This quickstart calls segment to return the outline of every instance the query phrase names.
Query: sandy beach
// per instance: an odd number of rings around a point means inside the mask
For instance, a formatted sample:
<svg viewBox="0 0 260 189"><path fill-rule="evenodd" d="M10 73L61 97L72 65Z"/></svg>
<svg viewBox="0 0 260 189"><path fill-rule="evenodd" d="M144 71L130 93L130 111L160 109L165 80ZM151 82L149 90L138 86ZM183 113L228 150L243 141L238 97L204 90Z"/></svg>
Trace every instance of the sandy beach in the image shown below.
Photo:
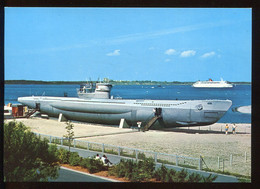
<svg viewBox="0 0 260 189"><path fill-rule="evenodd" d="M229 134L225 135L224 131L225 123L216 123L209 126L197 127L189 127L164 131L149 130L148 132L139 132L126 128L122 129L114 127L97 124L73 122L75 135L78 139L88 141L133 148L170 154L175 154L197 158L202 155L207 166L212 169L219 170L218 163L218 158L225 159L225 171L227 171L244 175L249 176L251 175L251 124L237 124L236 133L234 136L232 133L232 124L229 124ZM34 132L43 134L61 137L66 134L66 126L65 122L59 122L55 119L29 118L31 119L17 119L17 121L22 122ZM230 156L232 156L232 166L229 164Z"/></svg>

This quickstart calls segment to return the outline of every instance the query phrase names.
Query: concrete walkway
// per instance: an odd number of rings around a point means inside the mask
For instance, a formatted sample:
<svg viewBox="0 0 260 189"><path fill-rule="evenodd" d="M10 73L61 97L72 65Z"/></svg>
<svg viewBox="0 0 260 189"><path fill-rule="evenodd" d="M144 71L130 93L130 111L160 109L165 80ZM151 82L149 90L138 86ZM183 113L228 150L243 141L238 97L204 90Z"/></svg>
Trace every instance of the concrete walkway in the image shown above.
<svg viewBox="0 0 260 189"><path fill-rule="evenodd" d="M90 174L78 171L64 167L61 167L59 171L59 177L55 180L51 180L50 178L49 182L120 182L120 181L99 176L92 174Z"/></svg>

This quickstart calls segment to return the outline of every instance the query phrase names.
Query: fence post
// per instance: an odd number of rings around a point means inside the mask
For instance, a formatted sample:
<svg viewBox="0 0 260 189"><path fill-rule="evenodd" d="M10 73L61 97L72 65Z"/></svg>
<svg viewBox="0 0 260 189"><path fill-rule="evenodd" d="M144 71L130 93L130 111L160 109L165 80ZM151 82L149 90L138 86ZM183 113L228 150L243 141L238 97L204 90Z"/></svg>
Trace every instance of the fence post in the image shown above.
<svg viewBox="0 0 260 189"><path fill-rule="evenodd" d="M138 160L138 150L137 149L135 150L136 156L136 160Z"/></svg>
<svg viewBox="0 0 260 189"><path fill-rule="evenodd" d="M104 153L104 143L102 143L102 153Z"/></svg>
<svg viewBox="0 0 260 189"><path fill-rule="evenodd" d="M220 158L218 156L218 169L220 169Z"/></svg>
<svg viewBox="0 0 260 189"><path fill-rule="evenodd" d="M200 155L199 160L199 170L202 170L202 157Z"/></svg>
<svg viewBox="0 0 260 189"><path fill-rule="evenodd" d="M224 172L224 158L223 161L223 171L221 172Z"/></svg>
<svg viewBox="0 0 260 189"><path fill-rule="evenodd" d="M230 158L230 166L232 166L232 164L233 158L231 153Z"/></svg>
<svg viewBox="0 0 260 189"><path fill-rule="evenodd" d="M88 150L90 150L90 145L88 141Z"/></svg>
<svg viewBox="0 0 260 189"><path fill-rule="evenodd" d="M63 146L63 136L61 139L61 146Z"/></svg>
<svg viewBox="0 0 260 189"><path fill-rule="evenodd" d="M176 155L176 166L178 166L178 155Z"/></svg>
<svg viewBox="0 0 260 189"><path fill-rule="evenodd" d="M247 153L245 151L245 162L247 162Z"/></svg>
<svg viewBox="0 0 260 189"><path fill-rule="evenodd" d="M118 147L118 156L120 156L120 147Z"/></svg>
<svg viewBox="0 0 260 189"><path fill-rule="evenodd" d="M155 152L154 155L155 163L157 163L157 152Z"/></svg>
<svg viewBox="0 0 260 189"><path fill-rule="evenodd" d="M73 140L74 147L75 149L76 143L75 139L73 139Z"/></svg>

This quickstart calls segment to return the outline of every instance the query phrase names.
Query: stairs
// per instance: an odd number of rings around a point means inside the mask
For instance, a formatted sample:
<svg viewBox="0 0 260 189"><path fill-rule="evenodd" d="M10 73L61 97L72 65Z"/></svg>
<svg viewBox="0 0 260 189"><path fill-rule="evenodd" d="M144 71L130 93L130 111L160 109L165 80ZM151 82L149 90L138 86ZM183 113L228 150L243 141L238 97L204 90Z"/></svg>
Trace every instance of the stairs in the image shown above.
<svg viewBox="0 0 260 189"><path fill-rule="evenodd" d="M34 110L28 113L25 117L28 118L32 115L37 111L35 108Z"/></svg>
<svg viewBox="0 0 260 189"><path fill-rule="evenodd" d="M163 117L160 115L156 115L158 116L155 116L150 120L148 122L143 128L142 131L148 131L151 126L159 119Z"/></svg>

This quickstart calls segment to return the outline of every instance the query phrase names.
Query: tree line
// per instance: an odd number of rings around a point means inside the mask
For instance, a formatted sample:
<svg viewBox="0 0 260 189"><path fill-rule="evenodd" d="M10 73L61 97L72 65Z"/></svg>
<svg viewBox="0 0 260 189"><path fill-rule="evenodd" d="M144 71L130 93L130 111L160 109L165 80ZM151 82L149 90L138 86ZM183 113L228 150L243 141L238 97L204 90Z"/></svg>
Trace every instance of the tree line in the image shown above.
<svg viewBox="0 0 260 189"><path fill-rule="evenodd" d="M195 82L188 82L170 81L158 81L144 80L138 81L140 80L127 81L123 80L117 81L119 80L115 80L109 79L111 80L106 79L105 78L103 82L108 82L113 85L191 85ZM5 84L43 84L48 85L46 84L55 85L60 85L73 84L77 84L79 85L83 83L87 83L87 81L49 81L31 80L5 80ZM233 84L246 85L251 84L251 82L232 82ZM97 83L101 81L92 81L93 83Z"/></svg>

